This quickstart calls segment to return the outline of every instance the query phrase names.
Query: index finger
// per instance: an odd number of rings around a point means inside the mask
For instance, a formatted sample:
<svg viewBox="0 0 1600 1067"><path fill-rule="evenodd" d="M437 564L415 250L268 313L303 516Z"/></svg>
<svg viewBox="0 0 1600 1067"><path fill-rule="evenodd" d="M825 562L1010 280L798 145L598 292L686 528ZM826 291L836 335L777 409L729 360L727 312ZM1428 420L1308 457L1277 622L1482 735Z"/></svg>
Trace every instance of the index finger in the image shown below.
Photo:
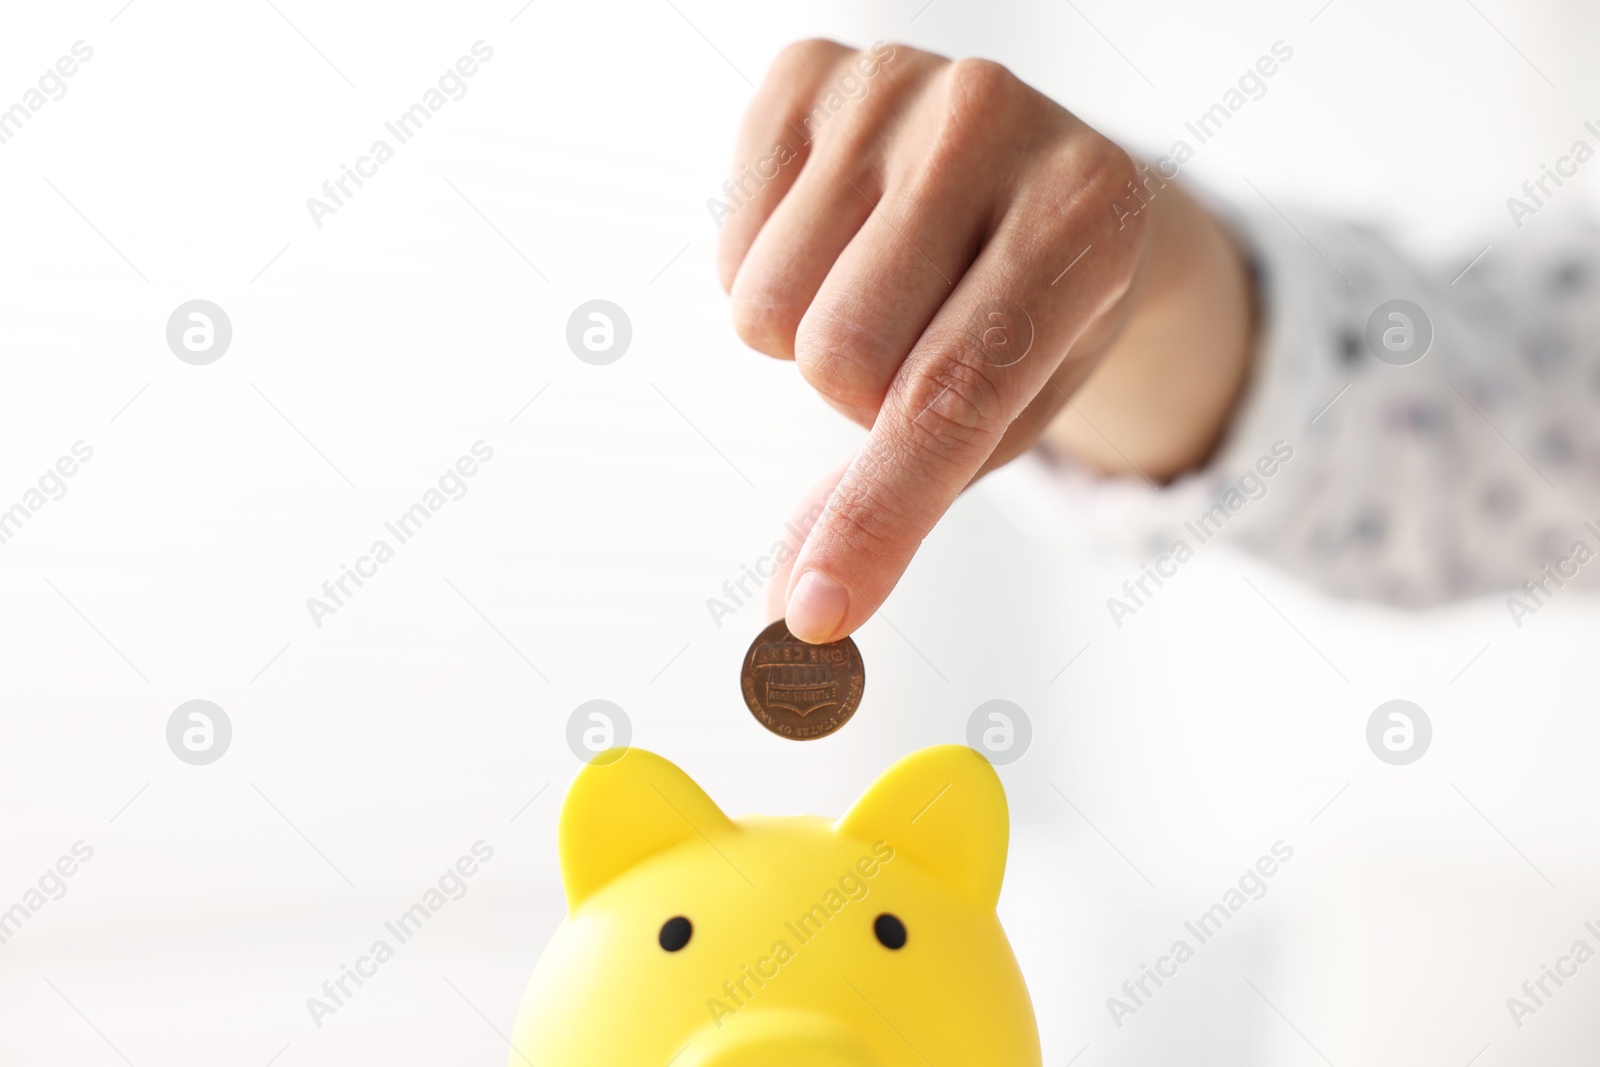
<svg viewBox="0 0 1600 1067"><path fill-rule="evenodd" d="M787 593L786 619L792 634L813 644L837 640L861 626L889 596L923 540L995 450L1007 428L1060 367L1071 389L1093 369L1086 359L1077 368L1061 364L1084 331L1126 292L1137 257L1137 239L1106 224L1117 220L1111 210L1074 212L1072 220L1040 233L1036 217L1013 211L937 314L895 376L867 440L839 482L795 562ZM1117 184L1113 167L1089 173L1083 199L1111 204ZM1066 285L1053 284L1068 261L1081 253Z"/></svg>

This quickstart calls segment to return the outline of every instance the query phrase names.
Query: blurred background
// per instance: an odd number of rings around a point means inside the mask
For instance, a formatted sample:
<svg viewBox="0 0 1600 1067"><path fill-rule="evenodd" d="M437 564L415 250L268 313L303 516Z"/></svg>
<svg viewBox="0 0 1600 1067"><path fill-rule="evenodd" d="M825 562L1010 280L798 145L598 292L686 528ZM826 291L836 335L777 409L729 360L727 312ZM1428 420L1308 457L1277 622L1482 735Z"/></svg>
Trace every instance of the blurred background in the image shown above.
<svg viewBox="0 0 1600 1067"><path fill-rule="evenodd" d="M93 53L1 146L0 507L10 507L81 440L94 455L0 547L0 906L28 913L0 945L0 1062L22 1064L499 1063L525 978L564 913L553 844L558 802L580 762L566 741L574 708L600 698L624 709L635 741L681 764L730 812L839 814L876 773L914 747L963 739L975 707L1012 700L1032 722L1031 748L1001 769L1013 807L1012 859L1001 910L1032 990L1049 1064L1593 1064L1600 1041L1600 962L1517 1026L1504 1003L1600 921L1600 726L1593 714L1596 605L1568 594L1518 630L1497 598L1421 613L1337 603L1224 548L1202 554L1151 607L1117 630L1103 608L1142 554L1098 533L1034 458L1019 462L966 493L858 641L869 672L864 706L843 733L800 746L764 733L741 705L738 662L766 618L758 601L717 622L705 603L772 546L800 493L862 440L796 376L738 343L712 268L716 229L705 202L721 192L738 118L777 50L813 35L994 58L1127 146L1159 154L1278 40L1295 56L1184 172L1224 201L1264 193L1285 210L1351 215L1391 229L1414 251L1448 257L1519 239L1504 202L1600 115L1600 13L1588 5L1484 0L1300 2L736 4L700 0L354 5L110 0L10 10L0 42L0 107L10 107L81 40ZM480 840L494 856L394 960L319 1028L305 1002ZM1136 1014L1114 1022L1108 1003L1280 840L1294 858ZM481 440L493 454L412 540L318 625L306 607ZM481 40L476 74L334 212L315 220L306 205ZM1425 758L1391 767L1368 750L1366 720L1388 699L1415 701L1434 725ZM632 340L612 364L583 363L565 343L569 315L597 298L624 309ZM168 316L197 298L224 309L233 334L220 359L190 366L168 348ZM221 707L232 735L214 762L194 766L168 747L168 720L191 699ZM82 841L62 894L28 895Z"/></svg>

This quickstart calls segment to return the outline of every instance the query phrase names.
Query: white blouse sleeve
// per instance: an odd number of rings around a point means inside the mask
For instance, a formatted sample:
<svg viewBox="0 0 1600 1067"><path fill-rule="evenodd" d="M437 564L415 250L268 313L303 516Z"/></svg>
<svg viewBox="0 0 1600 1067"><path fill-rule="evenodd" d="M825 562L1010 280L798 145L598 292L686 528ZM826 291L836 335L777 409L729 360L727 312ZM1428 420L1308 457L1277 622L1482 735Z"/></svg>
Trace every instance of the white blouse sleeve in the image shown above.
<svg viewBox="0 0 1600 1067"><path fill-rule="evenodd" d="M1455 262L1435 268L1404 255L1372 232L1343 225L1289 220L1267 210L1231 221L1255 263L1260 311L1258 359L1233 427L1207 467L1160 494L1166 519L1151 545L1222 536L1338 595L1416 606L1487 593L1514 595L1535 609L1564 585L1600 582L1600 469L1600 235L1591 224L1552 220L1484 242Z"/></svg>

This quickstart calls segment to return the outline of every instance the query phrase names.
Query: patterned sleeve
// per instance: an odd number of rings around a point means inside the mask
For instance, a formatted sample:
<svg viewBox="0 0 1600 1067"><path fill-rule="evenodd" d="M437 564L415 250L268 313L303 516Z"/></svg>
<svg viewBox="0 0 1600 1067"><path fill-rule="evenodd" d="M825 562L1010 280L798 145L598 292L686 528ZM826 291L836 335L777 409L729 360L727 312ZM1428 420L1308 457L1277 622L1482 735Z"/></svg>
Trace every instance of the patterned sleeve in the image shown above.
<svg viewBox="0 0 1600 1067"><path fill-rule="evenodd" d="M1219 534L1336 595L1415 607L1494 592L1535 610L1563 585L1600 582L1600 565L1587 566L1600 549L1600 232L1587 222L1556 222L1502 235L1474 260L1471 251L1438 270L1400 252L1373 232L1349 226L1289 219L1269 211L1230 220L1254 262L1260 306L1257 362L1233 426L1207 467L1158 495L1163 519L1151 547L1197 544Z"/></svg>

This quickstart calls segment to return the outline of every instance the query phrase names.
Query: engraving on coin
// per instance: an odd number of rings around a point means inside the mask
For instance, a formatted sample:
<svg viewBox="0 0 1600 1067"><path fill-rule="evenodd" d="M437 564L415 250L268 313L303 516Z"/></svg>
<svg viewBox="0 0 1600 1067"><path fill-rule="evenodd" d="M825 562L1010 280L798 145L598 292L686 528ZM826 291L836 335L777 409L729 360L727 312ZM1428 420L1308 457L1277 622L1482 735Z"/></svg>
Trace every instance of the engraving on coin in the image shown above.
<svg viewBox="0 0 1600 1067"><path fill-rule="evenodd" d="M741 672L741 685L745 701L755 718L769 731L792 740L809 740L824 737L840 729L853 715L859 705L864 687L864 667L857 647L850 638L824 645L809 645L791 635L782 619L765 628L748 649Z"/></svg>

